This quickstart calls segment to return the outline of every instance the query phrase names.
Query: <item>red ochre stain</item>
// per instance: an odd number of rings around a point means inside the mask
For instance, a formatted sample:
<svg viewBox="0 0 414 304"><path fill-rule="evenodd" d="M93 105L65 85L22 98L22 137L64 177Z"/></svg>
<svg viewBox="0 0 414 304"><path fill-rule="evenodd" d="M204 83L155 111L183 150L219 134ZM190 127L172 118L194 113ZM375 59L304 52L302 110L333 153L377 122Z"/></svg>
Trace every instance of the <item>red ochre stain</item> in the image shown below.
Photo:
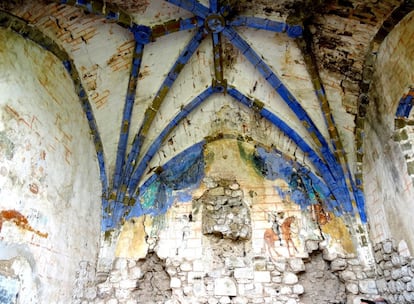
<svg viewBox="0 0 414 304"><path fill-rule="evenodd" d="M31 227L26 217L19 212L15 210L2 210L0 213L0 233L1 231L3 222L7 221L12 222L19 227L28 231L30 231L40 236L40 237L47 238L48 234L47 233L43 233Z"/></svg>

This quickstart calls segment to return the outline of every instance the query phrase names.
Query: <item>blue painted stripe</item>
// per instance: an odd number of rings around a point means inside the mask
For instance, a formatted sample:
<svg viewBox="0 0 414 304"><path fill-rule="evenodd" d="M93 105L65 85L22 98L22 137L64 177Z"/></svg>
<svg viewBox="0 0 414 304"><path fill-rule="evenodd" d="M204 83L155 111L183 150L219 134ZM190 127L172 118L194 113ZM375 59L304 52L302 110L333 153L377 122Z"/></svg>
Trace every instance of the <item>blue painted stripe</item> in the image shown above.
<svg viewBox="0 0 414 304"><path fill-rule="evenodd" d="M174 128L196 108L201 104L209 97L214 93L214 89L211 86L196 97L179 112L169 123L162 131L152 144L140 162L137 168L134 172L130 180L128 187L129 195L132 196L149 163L153 157L155 155L166 138Z"/></svg>
<svg viewBox="0 0 414 304"><path fill-rule="evenodd" d="M101 179L103 196L106 196L108 193L108 183L106 171L105 166L105 161L103 151L103 147L101 139L99 133L95 118L94 117L92 108L86 95L85 96L85 91L81 83L79 83L77 89L78 94L81 101L82 107L86 115L93 139L95 146L99 166L100 170L100 177Z"/></svg>
<svg viewBox="0 0 414 304"><path fill-rule="evenodd" d="M218 11L218 0L209 0L210 12L213 13L217 13Z"/></svg>
<svg viewBox="0 0 414 304"><path fill-rule="evenodd" d="M158 38L175 32L182 31L191 30L195 28L198 28L204 25L204 20L199 17L196 16L184 19L180 19L166 22L166 23L156 25L151 27L152 39L153 41Z"/></svg>
<svg viewBox="0 0 414 304"><path fill-rule="evenodd" d="M302 36L303 32L303 27L300 25L289 25L285 23L271 20L264 18L248 16L239 16L230 22L229 26L246 26L257 29L281 33L286 32L290 38L297 38Z"/></svg>
<svg viewBox="0 0 414 304"><path fill-rule="evenodd" d="M240 16L239 16L230 22L231 27L232 26L246 26L254 28L259 29L275 32L286 32L288 26L286 23L274 21L271 20L258 17Z"/></svg>
<svg viewBox="0 0 414 304"><path fill-rule="evenodd" d="M259 112L261 116L265 118L282 131L290 138L294 141L297 146L305 153L323 177L331 191L335 195L336 199L342 203L346 212L352 212L353 210L351 200L347 188L337 183L328 166L308 144L302 139L300 135L274 114L263 107ZM234 88L228 88L228 94L251 109L253 106L254 102Z"/></svg>
<svg viewBox="0 0 414 304"><path fill-rule="evenodd" d="M255 67L260 73L278 93L281 97L294 113L298 119L306 123L306 128L308 132L314 134L322 147L329 147L329 146L325 139L312 120L300 104L283 83L263 60L237 32L227 26L222 32L233 45L238 48L241 52ZM340 181L342 179L341 183L345 183L344 176L340 167L332 152L328 149L321 149L321 153L329 165L329 167L334 175L336 180Z"/></svg>
<svg viewBox="0 0 414 304"><path fill-rule="evenodd" d="M414 98L414 89L412 89L407 95L400 99L396 112L395 116L398 117L403 117L407 118L409 117L413 106Z"/></svg>
<svg viewBox="0 0 414 304"><path fill-rule="evenodd" d="M166 78L163 82L154 99L152 105L155 101L159 97L161 90L165 87L170 88L178 76L182 66L186 64L196 50L200 44L204 37L204 29L200 28L193 38L191 40L186 47L181 53L179 57L170 70ZM143 126L149 121L149 111L153 111L153 106L151 105L147 110L145 114L144 119L140 129L136 135L133 142L131 150L129 154L122 179L122 183L126 185L129 184L129 179L135 167L133 164L140 152L140 150L145 139L145 135L142 134L143 130Z"/></svg>
<svg viewBox="0 0 414 304"><path fill-rule="evenodd" d="M359 212L360 218L363 223L367 223L367 217L365 207L365 200L363 192L357 186L353 180L351 180L351 184L352 186L355 199L357 207Z"/></svg>
<svg viewBox="0 0 414 304"><path fill-rule="evenodd" d="M143 25L134 24L129 28L132 33L133 33L135 41L139 44L147 44L151 42L151 39L152 31L150 27Z"/></svg>
<svg viewBox="0 0 414 304"><path fill-rule="evenodd" d="M117 154L114 173L113 184L113 190L118 189L122 176L122 169L124 165L129 134L132 112L135 100L136 90L138 78L138 75L141 63L143 53L144 45L136 43L134 51L133 60L130 75L127 95L125 101L123 114L120 131L120 135L118 143Z"/></svg>
<svg viewBox="0 0 414 304"><path fill-rule="evenodd" d="M204 24L204 20L200 18L196 17L196 18L193 17L181 20L180 21L180 31L189 30L199 27L203 26Z"/></svg>
<svg viewBox="0 0 414 304"><path fill-rule="evenodd" d="M188 11L189 11L195 15L205 19L208 15L209 13L209 9L203 5L201 4L196 0L165 0L168 2Z"/></svg>

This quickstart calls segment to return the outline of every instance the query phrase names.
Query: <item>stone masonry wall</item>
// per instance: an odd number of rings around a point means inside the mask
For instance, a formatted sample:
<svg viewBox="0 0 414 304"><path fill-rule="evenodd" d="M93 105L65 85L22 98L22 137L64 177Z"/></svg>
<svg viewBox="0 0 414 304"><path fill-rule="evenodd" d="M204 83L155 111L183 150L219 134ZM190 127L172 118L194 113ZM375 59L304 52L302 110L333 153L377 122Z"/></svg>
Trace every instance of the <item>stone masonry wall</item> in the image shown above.
<svg viewBox="0 0 414 304"><path fill-rule="evenodd" d="M402 251L397 245L395 241L389 239L374 246L375 253L375 257L377 264L377 276L378 274L377 284L378 290L383 296L387 300L391 303L396 303L401 304L414 302L414 258L408 255L406 251Z"/></svg>
<svg viewBox="0 0 414 304"><path fill-rule="evenodd" d="M264 256L256 256L246 255L226 240L232 246L224 246L221 242L216 250L222 253L215 257L215 264L220 267L210 270L203 259L193 259L169 258L165 260L159 259L154 253L150 253L145 259L139 260L120 258L116 259L107 280L103 282L92 282L94 270L89 263L82 262L74 291L73 303L115 304L119 303L134 304L140 303L161 304L187 304L199 303L218 304L235 303L239 304L256 303L294 304L339 303L359 303L359 298L370 299L378 298L376 283L376 273L374 269L363 267L355 256L339 256L318 248L308 259L296 258L283 258L271 260ZM400 273L408 272L407 265ZM377 286L381 286L383 280L379 280ZM412 303L395 301L391 303Z"/></svg>
<svg viewBox="0 0 414 304"><path fill-rule="evenodd" d="M333 250L324 239L306 239L300 247L297 243L298 250L287 251L285 240L272 239L273 244L263 239L263 229L257 234L257 219L252 216L250 204L240 186L236 181L224 181L204 180L207 188L201 196L188 204L178 204L172 207L173 212L162 220L158 218L158 234L148 233L145 241L150 244L147 256L143 259L117 258L114 262L108 277L102 282L94 282L88 278L94 277L94 270L88 263L82 263L74 292L74 303L115 304L119 303L190 304L204 303L213 304L246 304L250 303L303 304L323 303L332 304L357 304L361 298L374 299L379 297L376 283L377 273L374 265L364 265L356 254Z"/></svg>

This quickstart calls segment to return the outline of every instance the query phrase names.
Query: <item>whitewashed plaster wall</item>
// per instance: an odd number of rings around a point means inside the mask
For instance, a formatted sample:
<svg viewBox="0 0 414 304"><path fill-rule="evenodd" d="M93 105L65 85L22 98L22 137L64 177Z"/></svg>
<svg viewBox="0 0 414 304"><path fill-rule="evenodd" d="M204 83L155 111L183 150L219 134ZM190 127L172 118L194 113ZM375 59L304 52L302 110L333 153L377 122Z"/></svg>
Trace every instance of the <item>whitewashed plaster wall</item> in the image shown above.
<svg viewBox="0 0 414 304"><path fill-rule="evenodd" d="M405 240L408 244L412 254L414 250L414 226L412 225L414 192L411 179L407 172L407 164L398 142L393 142L394 122L398 102L414 83L414 13L410 13L402 20L387 37L379 48L377 56L376 69L374 77L374 86L371 91L371 107L367 117L364 141L365 156L364 161L364 177L368 216L370 223L373 242L378 242L394 236L398 241Z"/></svg>
<svg viewBox="0 0 414 304"><path fill-rule="evenodd" d="M88 124L74 89L72 81L62 63L55 57L37 45L20 37L9 30L0 29L1 48L0 55L0 207L2 225L0 233L0 260L11 260L13 271L9 275L15 278L14 284L20 299L18 303L70 303L74 281L81 260L95 262L99 246L101 203L101 189L95 149L92 141ZM7 275L0 269L1 278Z"/></svg>

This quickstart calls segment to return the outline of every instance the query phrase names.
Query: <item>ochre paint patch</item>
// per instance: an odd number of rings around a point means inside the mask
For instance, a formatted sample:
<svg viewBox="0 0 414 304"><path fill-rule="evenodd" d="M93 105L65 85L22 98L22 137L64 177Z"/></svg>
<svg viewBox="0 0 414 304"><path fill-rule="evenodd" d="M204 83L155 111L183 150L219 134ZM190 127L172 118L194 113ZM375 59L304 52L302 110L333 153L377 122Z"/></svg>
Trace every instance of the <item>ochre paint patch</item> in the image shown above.
<svg viewBox="0 0 414 304"><path fill-rule="evenodd" d="M331 236L333 242L337 242L341 244L344 250L348 253L355 253L355 248L353 243L348 229L341 218L335 216L332 214L330 215L331 220L325 224L321 226L322 231L326 234ZM332 245L334 244L329 244Z"/></svg>
<svg viewBox="0 0 414 304"><path fill-rule="evenodd" d="M139 259L144 258L147 254L148 249L148 245L146 241L146 233L145 228L147 225L146 216L141 216L141 217L133 219L124 223L122 229L118 242L115 254L118 257L128 258L135 259Z"/></svg>

